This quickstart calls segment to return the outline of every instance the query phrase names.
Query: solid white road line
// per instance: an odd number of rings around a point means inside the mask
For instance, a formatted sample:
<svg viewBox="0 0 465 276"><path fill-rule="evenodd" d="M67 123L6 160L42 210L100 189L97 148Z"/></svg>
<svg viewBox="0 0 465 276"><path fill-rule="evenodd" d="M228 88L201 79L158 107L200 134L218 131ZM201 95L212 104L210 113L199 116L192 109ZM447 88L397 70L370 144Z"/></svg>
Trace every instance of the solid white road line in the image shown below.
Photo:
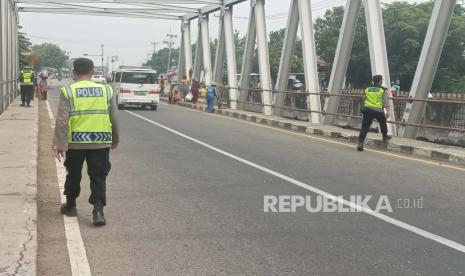
<svg viewBox="0 0 465 276"><path fill-rule="evenodd" d="M76 217L70 217L64 216L65 235L66 233L67 245L71 268L72 276L90 276L91 272L84 244L80 230L78 221ZM65 204L67 196L63 195L64 189L64 185L66 177L66 171L63 165L57 160L55 160L57 172L58 183L60 191L61 197L61 202ZM52 123L50 127L55 128L55 123L54 116L51 110L48 100L46 103L50 119Z"/></svg>
<svg viewBox="0 0 465 276"><path fill-rule="evenodd" d="M288 182L312 192L347 206L356 210L358 210L391 224L433 241L440 243L448 247L459 251L465 254L465 245L459 243L440 236L422 229L393 218L360 205L343 199L332 194L285 175L262 166L235 155L222 150L211 145L186 135L180 132L135 113L130 111L125 111L134 116L184 138L218 153L267 173Z"/></svg>

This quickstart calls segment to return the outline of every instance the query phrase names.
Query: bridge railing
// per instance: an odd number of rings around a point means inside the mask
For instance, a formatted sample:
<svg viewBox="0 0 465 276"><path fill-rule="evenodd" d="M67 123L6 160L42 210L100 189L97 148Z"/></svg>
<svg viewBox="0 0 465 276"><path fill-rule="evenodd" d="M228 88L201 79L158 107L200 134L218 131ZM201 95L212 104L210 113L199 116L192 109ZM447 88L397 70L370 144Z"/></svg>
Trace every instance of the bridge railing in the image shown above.
<svg viewBox="0 0 465 276"><path fill-rule="evenodd" d="M17 80L13 79L14 80L11 80L0 82L0 114L2 114L9 106L14 100L15 98L18 94L19 93L17 87Z"/></svg>
<svg viewBox="0 0 465 276"><path fill-rule="evenodd" d="M432 98L425 100L415 99L409 98L407 93L400 93L392 97L396 121L388 120L399 128L403 126L414 126L419 128L419 132L417 138L427 140L444 143L465 146L465 94L432 94ZM272 105L264 105L262 101L263 89L245 89L237 88L240 93L245 93L246 95L239 98L247 100L235 100L239 109L254 112L262 112L264 106L269 106L275 109L281 109L281 116L288 118L307 121L311 112L321 113L323 115L336 115L336 120L335 124L339 126L344 127L359 129L361 125L362 114L361 114L363 99L363 90L357 89L348 89L344 90L339 93L314 93L303 91L271 91L274 100L279 93L285 93L285 98L283 106L277 105L275 99ZM410 124L402 121L403 114L407 103L414 101L426 102L426 107L424 113L422 122L419 124ZM222 106L228 106L233 101L229 97L229 86L219 87L218 97ZM330 97L340 97L337 113L331 113L325 112L325 101ZM307 102L308 95L320 95L321 111L309 110Z"/></svg>

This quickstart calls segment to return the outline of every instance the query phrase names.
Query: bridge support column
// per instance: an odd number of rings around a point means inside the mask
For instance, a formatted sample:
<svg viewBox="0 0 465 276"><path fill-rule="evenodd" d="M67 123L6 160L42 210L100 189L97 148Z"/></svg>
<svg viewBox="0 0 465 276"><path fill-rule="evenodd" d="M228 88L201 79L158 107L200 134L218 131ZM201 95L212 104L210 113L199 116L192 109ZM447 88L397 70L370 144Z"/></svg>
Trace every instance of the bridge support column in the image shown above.
<svg viewBox="0 0 465 276"><path fill-rule="evenodd" d="M275 89L279 91L285 91L287 90L289 75L291 68L291 64L295 46L299 23L299 13L298 0L291 0L290 8L288 18L283 47L282 49L276 84ZM275 103L276 106L284 106L285 99L286 95L285 93L277 92ZM275 106L274 114L279 116L282 115L283 109Z"/></svg>
<svg viewBox="0 0 465 276"><path fill-rule="evenodd" d="M203 63L203 51L202 34L202 30L201 26L203 19L201 15L199 15L198 20L198 27L197 38L194 63L193 73L192 78L197 80L198 81L200 80L202 67Z"/></svg>
<svg viewBox="0 0 465 276"><path fill-rule="evenodd" d="M18 90L18 78L17 78L19 71L19 39L18 32L19 32L18 28L19 22L18 18L18 14L17 14L15 5L14 3L13 10L13 16L14 14L13 23L14 29L13 33L14 49L13 56L14 60L13 73L13 79L15 80L13 84L14 90L18 93L17 88ZM17 94L15 94L16 98Z"/></svg>
<svg viewBox="0 0 465 276"><path fill-rule="evenodd" d="M451 21L456 2L455 0L436 0L432 15L415 75L409 97L416 99L427 99L434 79L448 31ZM422 115L426 105L424 102L408 102L406 106L402 121L413 124L417 124L421 123ZM415 139L417 132L417 127L411 126L401 127L399 133L400 137Z"/></svg>
<svg viewBox="0 0 465 276"><path fill-rule="evenodd" d="M7 61L7 92L9 96L7 98L6 102L7 106L9 106L13 100L13 95L12 93L13 89L13 85L12 81L14 72L12 72L13 64L13 60L12 53L13 55L12 46L12 40L13 42L12 33L12 6L11 8L12 3L11 1L7 1L6 17L7 27L7 41L6 39L7 47L7 53L6 57Z"/></svg>
<svg viewBox="0 0 465 276"><path fill-rule="evenodd" d="M335 56L332 68L331 75L328 87L328 93L333 94L341 93L343 89L352 48L355 35L357 22L360 12L362 4L362 0L348 0L345 7L344 17L340 33ZM340 97L334 96L328 98L325 103L325 111L329 113L337 113L340 100ZM324 116L324 124L334 124L336 116L328 114Z"/></svg>
<svg viewBox="0 0 465 276"><path fill-rule="evenodd" d="M184 32L185 32L184 28L184 24L182 22L181 26L181 30L180 47L178 59L178 83L180 83L184 74L185 74L186 70L184 52L185 51L184 44Z"/></svg>
<svg viewBox="0 0 465 276"><path fill-rule="evenodd" d="M268 35L266 29L266 23L264 6L265 4L265 0L255 0L255 7L253 7L255 15L255 20L257 39L258 49L259 65L260 75L261 89L263 89L262 95L263 111L265 115L272 115L272 91L271 78L269 57L268 42Z"/></svg>
<svg viewBox="0 0 465 276"><path fill-rule="evenodd" d="M224 73L223 68L224 70L225 48L225 43L224 24L224 20L225 8L223 5L221 12L219 20L219 25L218 42L215 57L215 62L213 76L213 80L218 84L222 84L223 75Z"/></svg>
<svg viewBox="0 0 465 276"><path fill-rule="evenodd" d="M232 15L233 10L232 5L226 8L224 16L224 29L226 54L228 75L229 91L230 104L230 108L234 110L237 109L237 88L238 88L236 63L234 35Z"/></svg>
<svg viewBox="0 0 465 276"><path fill-rule="evenodd" d="M6 27L6 9L7 1L0 1L0 114L4 112L5 107L5 103L4 98L7 95L6 90L6 86L4 82L6 81L6 32L7 34Z"/></svg>
<svg viewBox="0 0 465 276"><path fill-rule="evenodd" d="M253 58L255 49L256 41L255 11L251 1L251 7L249 19L248 24L248 30L246 38L245 46L242 64L239 96L239 103L238 105L240 110L245 110L245 102L247 101L250 85L250 76L252 69Z"/></svg>
<svg viewBox="0 0 465 276"><path fill-rule="evenodd" d="M316 52L312 16L310 0L299 0L300 27L302 32L302 41L304 64L304 68L306 83L306 90L311 93L320 93ZM321 106L320 95L316 94L308 95L307 100L308 109L316 112L311 112L309 120L314 123L321 123Z"/></svg>
<svg viewBox="0 0 465 276"><path fill-rule="evenodd" d="M209 20L208 15L204 15L206 16L202 18L201 25L201 35L202 45L203 55L202 53L203 59L204 81L207 86L211 84L212 77L211 52L210 46L209 29Z"/></svg>
<svg viewBox="0 0 465 276"><path fill-rule="evenodd" d="M390 75L387 54L385 39L385 34L382 15L381 5L380 1L364 1L367 26L368 37L372 75L382 75L384 80L383 85L386 87L390 87ZM395 121L395 115L393 102L391 98L390 103L390 107L388 111L390 114L390 120ZM396 128L395 124L388 124L388 133L391 135L396 135Z"/></svg>
<svg viewBox="0 0 465 276"><path fill-rule="evenodd" d="M184 54L183 52L185 63L185 68L184 73L190 81L190 77L189 73L191 69L192 71L192 53L191 34L190 21L184 21L183 24L184 28L183 35L183 42Z"/></svg>

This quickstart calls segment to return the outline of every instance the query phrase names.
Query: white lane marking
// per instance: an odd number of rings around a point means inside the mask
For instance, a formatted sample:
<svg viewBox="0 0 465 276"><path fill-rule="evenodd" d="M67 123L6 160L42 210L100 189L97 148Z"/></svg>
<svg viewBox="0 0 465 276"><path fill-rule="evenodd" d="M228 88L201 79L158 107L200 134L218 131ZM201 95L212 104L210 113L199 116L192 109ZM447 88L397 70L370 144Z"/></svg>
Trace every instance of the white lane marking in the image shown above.
<svg viewBox="0 0 465 276"><path fill-rule="evenodd" d="M465 245L456 242L414 226L388 216L357 204L346 200L327 192L280 173L272 170L240 157L222 150L211 145L186 135L180 132L130 111L125 111L128 113L143 120L159 127L184 138L223 155L250 166L288 182L339 203L363 212L393 225L406 230L423 237L442 244L446 246L459 251L465 254Z"/></svg>
<svg viewBox="0 0 465 276"><path fill-rule="evenodd" d="M246 121L236 118L229 117L222 115L211 113L210 112L209 116L214 116L219 118L232 120L240 123L247 124L277 131L302 137L313 140L316 140L328 143L335 144L343 146L353 148L357 148L352 144L346 143L333 140L326 138L319 137L309 134L304 134L286 130L275 127L270 126L248 121ZM445 163L406 156L390 152L375 149L365 148L365 151L371 152L386 156L418 162L435 166L457 170L465 172L465 168L452 165ZM191 112L203 112L198 110L176 106L176 108L181 108Z"/></svg>
<svg viewBox="0 0 465 276"><path fill-rule="evenodd" d="M64 222L67 245L71 268L72 276L88 276L92 275L91 272L84 244L80 230L78 221L76 217L70 217L64 216ZM64 189L64 185L66 178L66 171L63 165L59 161L55 159L55 161L57 172L57 176L61 197L61 202L65 204L67 196L63 195ZM52 128L56 127L54 117L49 103L47 100L46 104Z"/></svg>

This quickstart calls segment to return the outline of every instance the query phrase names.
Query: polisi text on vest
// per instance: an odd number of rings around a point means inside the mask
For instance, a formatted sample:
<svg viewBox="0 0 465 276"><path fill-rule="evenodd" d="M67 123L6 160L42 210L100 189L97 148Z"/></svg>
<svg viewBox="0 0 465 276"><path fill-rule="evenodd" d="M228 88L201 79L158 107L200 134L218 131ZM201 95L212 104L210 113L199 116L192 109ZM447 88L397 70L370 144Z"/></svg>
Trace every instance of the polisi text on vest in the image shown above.
<svg viewBox="0 0 465 276"><path fill-rule="evenodd" d="M103 91L101 88L95 87L91 87L89 88L77 88L76 91L77 97L81 98L84 97L102 97L103 95Z"/></svg>

